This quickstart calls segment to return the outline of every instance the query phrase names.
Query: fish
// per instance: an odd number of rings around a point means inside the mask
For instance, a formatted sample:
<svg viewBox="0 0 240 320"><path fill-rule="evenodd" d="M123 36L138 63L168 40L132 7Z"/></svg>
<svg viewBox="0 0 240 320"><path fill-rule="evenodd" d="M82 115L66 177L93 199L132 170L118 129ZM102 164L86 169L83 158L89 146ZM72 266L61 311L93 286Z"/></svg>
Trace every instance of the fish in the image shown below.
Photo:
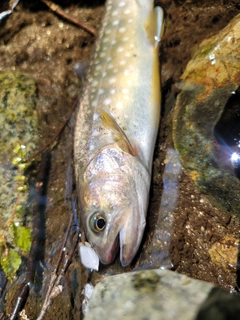
<svg viewBox="0 0 240 320"><path fill-rule="evenodd" d="M160 108L161 104L159 66L159 43L163 30L163 10L159 7L154 7L154 1L148 0L108 0L105 7L105 11L91 60L87 70L76 114L76 122L74 128L74 163L81 224L83 228L87 239L104 265L112 263L120 249L120 260L123 267L129 265L135 257L141 243L146 225L153 156L160 118Z"/></svg>

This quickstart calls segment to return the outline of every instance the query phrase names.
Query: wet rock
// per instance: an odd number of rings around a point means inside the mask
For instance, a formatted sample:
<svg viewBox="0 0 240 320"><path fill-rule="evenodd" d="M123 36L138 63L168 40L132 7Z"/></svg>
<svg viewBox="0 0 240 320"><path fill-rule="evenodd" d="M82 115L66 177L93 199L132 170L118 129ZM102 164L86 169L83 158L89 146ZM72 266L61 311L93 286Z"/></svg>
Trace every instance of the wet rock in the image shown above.
<svg viewBox="0 0 240 320"><path fill-rule="evenodd" d="M195 320L216 320L214 319L223 320L238 320L240 312L240 306L239 301L240 297L239 294L231 294L224 290L217 288L213 288L206 300L201 306L197 316Z"/></svg>
<svg viewBox="0 0 240 320"><path fill-rule="evenodd" d="M239 239L227 234L219 241L215 242L212 246L208 251L209 254L212 261L216 264L221 266L225 269L229 271L236 272L237 270L238 265L239 245Z"/></svg>
<svg viewBox="0 0 240 320"><path fill-rule="evenodd" d="M0 125L1 129L0 134L0 176L1 180L0 189L0 264L8 276L12 277L21 263L20 252L27 252L30 247L30 236L31 230L26 227L27 215L29 204L29 176L27 173L27 158L36 151L39 138L38 125L38 119L36 109L36 87L34 82L30 76L17 72L0 72Z"/></svg>
<svg viewBox="0 0 240 320"><path fill-rule="evenodd" d="M89 304L89 308L84 320L111 319L119 320L126 319L143 319L154 320L163 319L167 320L180 319L189 320L194 319L200 305L206 298L214 286L208 283L192 279L182 275L166 270L155 269L144 271L127 273L119 275L107 277L97 284L95 288Z"/></svg>
<svg viewBox="0 0 240 320"><path fill-rule="evenodd" d="M240 65L240 15L238 15L221 31L215 36L202 42L197 52L187 66L182 78L183 82L181 83L182 91L178 97L175 109L173 124L173 136L175 146L179 153L182 164L201 191L206 194L214 205L228 213L239 215L240 201L240 184L239 175L231 164L231 155L238 148L240 131L239 103Z"/></svg>

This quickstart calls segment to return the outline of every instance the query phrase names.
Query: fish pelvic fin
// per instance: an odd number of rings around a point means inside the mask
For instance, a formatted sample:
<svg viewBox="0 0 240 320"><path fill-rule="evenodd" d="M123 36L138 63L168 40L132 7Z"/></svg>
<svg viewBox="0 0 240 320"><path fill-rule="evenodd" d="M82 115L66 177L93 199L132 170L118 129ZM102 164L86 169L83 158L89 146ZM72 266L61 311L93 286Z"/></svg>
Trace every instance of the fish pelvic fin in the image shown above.
<svg viewBox="0 0 240 320"><path fill-rule="evenodd" d="M117 144L120 149L132 155L133 156L138 156L138 152L137 151L132 145L128 138L124 132L113 117L108 113L102 109L98 108L102 120L102 124L104 128L109 130L112 132L114 140Z"/></svg>

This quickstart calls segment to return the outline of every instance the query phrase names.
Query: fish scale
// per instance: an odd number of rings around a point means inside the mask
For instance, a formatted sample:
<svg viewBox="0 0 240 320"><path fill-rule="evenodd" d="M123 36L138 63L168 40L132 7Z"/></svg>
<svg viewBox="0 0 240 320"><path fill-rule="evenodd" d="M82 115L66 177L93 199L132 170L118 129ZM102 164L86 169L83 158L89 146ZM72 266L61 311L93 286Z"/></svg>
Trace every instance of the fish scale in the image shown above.
<svg viewBox="0 0 240 320"><path fill-rule="evenodd" d="M114 258L120 244L120 259L123 266L131 262L139 247L144 230L151 176L152 159L160 115L160 87L158 57L158 45L160 38L162 26L162 10L158 7L153 10L153 1L145 0L133 0L119 1L109 0L106 4L105 12L92 58L83 87L80 101L77 111L74 140L75 167L82 223L88 240L96 251L102 263L110 263Z"/></svg>

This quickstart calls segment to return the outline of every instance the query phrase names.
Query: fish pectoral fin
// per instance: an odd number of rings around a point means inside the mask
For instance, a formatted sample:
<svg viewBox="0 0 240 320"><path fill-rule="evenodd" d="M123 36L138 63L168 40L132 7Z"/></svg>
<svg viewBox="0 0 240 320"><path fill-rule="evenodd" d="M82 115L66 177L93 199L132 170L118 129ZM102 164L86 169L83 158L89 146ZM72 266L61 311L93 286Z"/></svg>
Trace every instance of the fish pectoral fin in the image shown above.
<svg viewBox="0 0 240 320"><path fill-rule="evenodd" d="M164 25L163 14L163 9L160 7L155 7L154 10L151 11L147 20L144 25L148 38L150 42L155 48L159 46L158 45L160 41L164 31L163 23Z"/></svg>
<svg viewBox="0 0 240 320"><path fill-rule="evenodd" d="M102 120L102 123L103 127L111 131L112 131L114 140L117 144L119 148L125 152L129 153L134 156L138 156L137 150L133 147L128 138L124 132L117 123L116 121L110 114L103 110L99 108L100 115Z"/></svg>

